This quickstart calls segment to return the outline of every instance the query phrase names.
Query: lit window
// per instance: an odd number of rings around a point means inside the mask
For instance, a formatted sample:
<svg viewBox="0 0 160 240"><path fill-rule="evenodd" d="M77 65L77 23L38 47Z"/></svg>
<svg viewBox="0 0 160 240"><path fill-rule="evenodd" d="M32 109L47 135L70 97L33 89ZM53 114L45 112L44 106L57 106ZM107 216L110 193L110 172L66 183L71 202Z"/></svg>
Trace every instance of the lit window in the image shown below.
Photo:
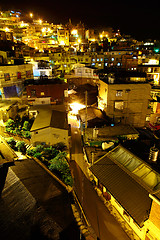
<svg viewBox="0 0 160 240"><path fill-rule="evenodd" d="M95 61L94 57L92 60L93 61Z"/></svg>
<svg viewBox="0 0 160 240"><path fill-rule="evenodd" d="M123 91L121 90L117 90L116 92L116 96L122 96Z"/></svg>
<svg viewBox="0 0 160 240"><path fill-rule="evenodd" d="M99 59L102 61L103 61L103 58Z"/></svg>
<svg viewBox="0 0 160 240"><path fill-rule="evenodd" d="M44 92L41 92L41 96L44 96L45 95Z"/></svg>
<svg viewBox="0 0 160 240"><path fill-rule="evenodd" d="M114 58L112 56L111 61L114 61Z"/></svg>
<svg viewBox="0 0 160 240"><path fill-rule="evenodd" d="M97 58L97 61L99 61L99 58Z"/></svg>
<svg viewBox="0 0 160 240"><path fill-rule="evenodd" d="M121 112L124 108L124 102L122 101L115 101L115 110L120 110Z"/></svg>
<svg viewBox="0 0 160 240"><path fill-rule="evenodd" d="M107 64L109 63L105 63L105 66L109 65Z"/></svg>

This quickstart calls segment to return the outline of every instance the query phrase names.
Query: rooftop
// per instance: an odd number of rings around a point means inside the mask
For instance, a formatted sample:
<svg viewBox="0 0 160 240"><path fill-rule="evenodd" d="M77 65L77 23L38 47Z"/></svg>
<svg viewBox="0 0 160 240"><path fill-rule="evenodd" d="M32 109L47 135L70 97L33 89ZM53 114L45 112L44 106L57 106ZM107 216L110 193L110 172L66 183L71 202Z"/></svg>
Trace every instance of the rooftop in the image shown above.
<svg viewBox="0 0 160 240"><path fill-rule="evenodd" d="M46 106L44 107L46 108L37 108L38 112L39 112L34 122L30 131L34 131L45 128L50 127L64 129L68 129L67 115L66 112L55 110Z"/></svg>
<svg viewBox="0 0 160 240"><path fill-rule="evenodd" d="M97 138L93 140L107 141L105 140L117 140L117 137L121 136L134 135L139 135L139 132L133 127L129 125L117 125L113 126L107 126L100 128L98 128L98 131ZM93 139L93 128L88 128L84 131L86 131L87 137L89 140Z"/></svg>
<svg viewBox="0 0 160 240"><path fill-rule="evenodd" d="M134 84L142 84L147 83L146 77L146 73L142 72L134 71L126 71L122 69L107 69L105 70L99 71L99 76L100 80L101 80L109 84L129 84L127 83Z"/></svg>
<svg viewBox="0 0 160 240"><path fill-rule="evenodd" d="M93 173L107 189L113 196L123 207L132 217L137 223L142 228L144 221L148 219L151 205L151 200L149 194L160 193L160 174L153 170L149 165L139 158L120 145L119 145L102 157L92 165L90 169Z"/></svg>
<svg viewBox="0 0 160 240"><path fill-rule="evenodd" d="M1 240L10 239L17 240L24 239L22 240L35 239L38 237L40 239L59 239L59 235L64 229L68 229L70 225L74 223L74 219L72 213L70 205L70 200L68 194L60 184L53 178L39 165L35 161L31 159L27 159L22 161L16 161L15 166L10 168L7 176L5 186L0 199L0 224ZM74 238L74 234L70 232L70 239L78 239ZM74 229L77 229L76 224L73 225ZM69 239L67 234L66 239Z"/></svg>

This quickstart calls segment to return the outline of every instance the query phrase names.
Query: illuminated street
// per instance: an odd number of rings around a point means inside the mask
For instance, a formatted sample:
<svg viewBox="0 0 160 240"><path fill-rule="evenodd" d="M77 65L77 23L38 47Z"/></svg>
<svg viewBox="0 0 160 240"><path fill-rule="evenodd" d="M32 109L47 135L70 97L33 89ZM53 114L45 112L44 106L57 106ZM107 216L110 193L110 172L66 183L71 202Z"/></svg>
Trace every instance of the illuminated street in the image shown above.
<svg viewBox="0 0 160 240"><path fill-rule="evenodd" d="M128 240L128 237L119 224L115 219L110 213L98 196L91 183L87 178L87 174L86 167L87 163L84 162L80 132L78 128L78 122L76 118L71 116L69 119L69 123L71 124L72 142L72 150L71 148L72 157L71 166L73 170L75 183L74 188L79 200L88 219L90 223L97 235L101 240Z"/></svg>

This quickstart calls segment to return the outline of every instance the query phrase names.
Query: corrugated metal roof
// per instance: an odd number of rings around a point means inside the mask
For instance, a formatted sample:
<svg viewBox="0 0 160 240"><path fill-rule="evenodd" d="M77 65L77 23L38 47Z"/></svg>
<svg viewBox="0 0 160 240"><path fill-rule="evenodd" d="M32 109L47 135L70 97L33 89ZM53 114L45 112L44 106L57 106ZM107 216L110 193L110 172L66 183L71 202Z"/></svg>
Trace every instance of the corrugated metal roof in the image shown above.
<svg viewBox="0 0 160 240"><path fill-rule="evenodd" d="M144 223L144 221L148 219L152 200L150 199L149 195L149 191L146 189L129 174L114 161L110 158L109 154L107 152L107 154L97 161L90 169L93 173L106 188L121 205L137 223L140 227L142 227Z"/></svg>

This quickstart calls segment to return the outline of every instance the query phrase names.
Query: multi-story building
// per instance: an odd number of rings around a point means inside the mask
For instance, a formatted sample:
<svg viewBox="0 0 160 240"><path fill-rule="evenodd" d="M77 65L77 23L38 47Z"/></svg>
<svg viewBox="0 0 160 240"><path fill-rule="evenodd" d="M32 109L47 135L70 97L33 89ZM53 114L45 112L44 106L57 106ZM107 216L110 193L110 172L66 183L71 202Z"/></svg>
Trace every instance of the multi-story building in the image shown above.
<svg viewBox="0 0 160 240"><path fill-rule="evenodd" d="M64 28L60 29L59 28L57 33L58 35L58 41L59 45L65 46L64 45L70 46L69 45L69 30L68 30Z"/></svg>
<svg viewBox="0 0 160 240"><path fill-rule="evenodd" d="M99 80L98 89L99 89L98 98L98 107L106 112L106 114L110 117L116 122L120 122L124 124L130 124L137 127L141 127L145 126L146 122L146 118L150 113L149 105L150 97L150 92L151 88L150 84L145 81L145 75L133 72L130 73L124 72L120 74L119 72L119 76L111 75L113 74L108 74L108 78L105 80ZM143 95L142 93L143 90Z"/></svg>
<svg viewBox="0 0 160 240"><path fill-rule="evenodd" d="M2 98L5 98L18 96L20 95L23 88L23 84L25 80L29 79L33 79L33 74L32 65L30 64L24 64L20 65L6 65L0 66L0 94Z"/></svg>
<svg viewBox="0 0 160 240"><path fill-rule="evenodd" d="M49 80L44 80L40 81L35 84L33 84L33 83L27 86L26 87L27 94L28 100L29 103L34 105L39 104L46 104L46 102L49 104L63 103L65 99L68 95L67 96L68 90L68 84L61 81L56 81L56 78L55 81Z"/></svg>
<svg viewBox="0 0 160 240"><path fill-rule="evenodd" d="M152 58L148 59L143 59L146 61L143 61L141 65L140 63L138 66L138 71L143 72L145 72L147 76L147 79L153 82L152 83L152 84L157 85L159 85L160 83L160 70L159 59L157 59L153 58L153 55Z"/></svg>

